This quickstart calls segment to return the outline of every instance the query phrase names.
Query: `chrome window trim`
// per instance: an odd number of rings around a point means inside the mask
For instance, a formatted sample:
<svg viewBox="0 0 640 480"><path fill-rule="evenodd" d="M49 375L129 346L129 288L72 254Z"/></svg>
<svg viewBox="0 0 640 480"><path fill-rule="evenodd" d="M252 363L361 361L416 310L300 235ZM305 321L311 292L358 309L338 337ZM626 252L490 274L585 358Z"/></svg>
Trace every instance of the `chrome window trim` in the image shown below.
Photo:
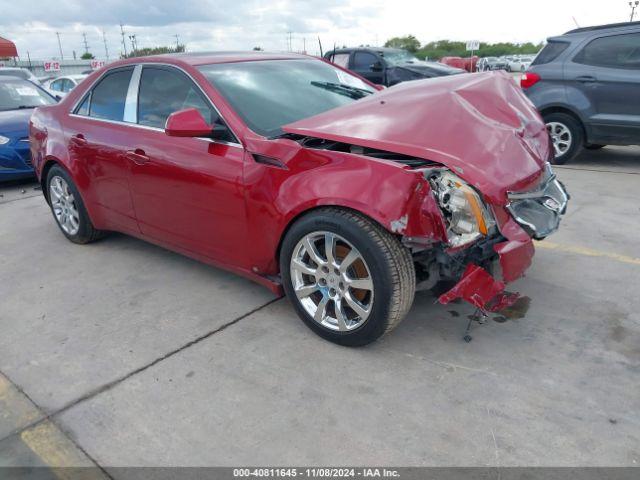
<svg viewBox="0 0 640 480"><path fill-rule="evenodd" d="M125 105L123 115L123 122L137 124L138 97L139 87L141 75L142 67L141 65L136 65L131 76L125 100Z"/></svg>
<svg viewBox="0 0 640 480"><path fill-rule="evenodd" d="M123 126L153 131L166 134L165 130L160 128L147 126L134 123L104 119L71 113L67 114L74 118L86 119L94 121ZM206 137L189 137L195 139L212 143L236 147L238 147L244 150L244 146L239 143L222 141Z"/></svg>
<svg viewBox="0 0 640 480"><path fill-rule="evenodd" d="M135 74L135 70L138 66L142 68L146 66L151 67L158 66L174 68L186 75L199 90L204 97L206 101L210 105L227 127L237 142L229 142L221 141L199 137L194 138L201 138L205 140L213 140L213 142L228 145L238 145L244 148L240 140L240 136L234 131L215 105L197 81L193 78L191 74L181 67L170 63L157 63L144 62L140 63L117 66L106 70L90 85L87 91L90 95L97 83L101 80L108 74L120 68L134 67L134 73L131 78L129 88L131 88L131 83ZM86 94L80 97L69 110L69 115L76 116L82 118L88 118L97 119L88 115L78 115L74 113L79 106L86 97ZM142 126L136 123L122 122L114 122L114 123L139 126L139 127L154 128L150 127ZM139 86L136 92L136 122L137 120L137 97ZM129 89L127 93L127 99L129 94ZM126 101L125 103L125 113L126 111Z"/></svg>

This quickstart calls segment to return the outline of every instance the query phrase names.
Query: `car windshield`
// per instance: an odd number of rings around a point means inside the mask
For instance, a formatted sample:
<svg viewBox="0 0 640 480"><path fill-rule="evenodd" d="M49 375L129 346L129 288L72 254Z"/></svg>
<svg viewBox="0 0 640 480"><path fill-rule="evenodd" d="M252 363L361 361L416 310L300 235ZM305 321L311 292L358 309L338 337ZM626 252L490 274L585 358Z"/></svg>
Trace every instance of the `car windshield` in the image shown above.
<svg viewBox="0 0 640 480"><path fill-rule="evenodd" d="M397 51L385 51L381 53L386 62L391 65L400 65L408 63L413 63L420 62L420 60L409 52L402 50Z"/></svg>
<svg viewBox="0 0 640 480"><path fill-rule="evenodd" d="M354 76L319 60L303 59L271 60L204 65L198 68L206 78L225 98L251 129L262 136L271 137L282 134L282 126L355 101L376 91L373 87Z"/></svg>
<svg viewBox="0 0 640 480"><path fill-rule="evenodd" d="M13 110L29 108L34 108L39 106L48 105L56 103L55 99L39 88L30 82L16 79L17 80L6 80L0 81L0 111Z"/></svg>

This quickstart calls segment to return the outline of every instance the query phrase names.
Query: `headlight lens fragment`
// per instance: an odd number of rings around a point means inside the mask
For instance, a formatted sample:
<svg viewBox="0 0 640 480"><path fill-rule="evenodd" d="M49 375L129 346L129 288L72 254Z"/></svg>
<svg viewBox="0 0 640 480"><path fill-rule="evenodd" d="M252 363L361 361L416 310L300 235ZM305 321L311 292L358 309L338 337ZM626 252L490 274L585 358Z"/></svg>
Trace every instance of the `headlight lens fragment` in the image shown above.
<svg viewBox="0 0 640 480"><path fill-rule="evenodd" d="M449 243L453 248L473 241L482 236L486 235L495 224L495 222L477 192L459 177L448 171L441 171L430 177L430 180L447 223L447 231Z"/></svg>

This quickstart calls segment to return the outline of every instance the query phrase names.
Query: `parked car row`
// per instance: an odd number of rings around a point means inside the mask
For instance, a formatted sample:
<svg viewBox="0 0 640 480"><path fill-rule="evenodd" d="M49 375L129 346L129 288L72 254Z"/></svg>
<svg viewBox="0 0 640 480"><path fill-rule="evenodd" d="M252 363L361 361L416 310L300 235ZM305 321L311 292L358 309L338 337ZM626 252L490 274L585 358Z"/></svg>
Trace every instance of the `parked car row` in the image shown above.
<svg viewBox="0 0 640 480"><path fill-rule="evenodd" d="M479 59L476 66L476 71L482 72L483 71L504 70L508 72L524 72L532 62L535 57L534 55L521 55L519 56L485 57Z"/></svg>

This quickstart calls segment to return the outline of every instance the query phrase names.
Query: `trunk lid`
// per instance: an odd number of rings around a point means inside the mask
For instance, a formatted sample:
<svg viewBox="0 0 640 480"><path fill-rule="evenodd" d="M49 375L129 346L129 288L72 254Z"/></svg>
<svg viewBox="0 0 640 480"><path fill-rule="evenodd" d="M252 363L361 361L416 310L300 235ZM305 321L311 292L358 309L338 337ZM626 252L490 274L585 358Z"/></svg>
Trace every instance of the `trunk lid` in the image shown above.
<svg viewBox="0 0 640 480"><path fill-rule="evenodd" d="M548 136L544 123L535 108L508 74L501 72L491 72L413 81L400 84L344 106L283 126L285 132L320 138L409 155L443 164L474 186L492 203L503 204L507 202L506 192L519 190L527 186L542 173L550 152Z"/></svg>

